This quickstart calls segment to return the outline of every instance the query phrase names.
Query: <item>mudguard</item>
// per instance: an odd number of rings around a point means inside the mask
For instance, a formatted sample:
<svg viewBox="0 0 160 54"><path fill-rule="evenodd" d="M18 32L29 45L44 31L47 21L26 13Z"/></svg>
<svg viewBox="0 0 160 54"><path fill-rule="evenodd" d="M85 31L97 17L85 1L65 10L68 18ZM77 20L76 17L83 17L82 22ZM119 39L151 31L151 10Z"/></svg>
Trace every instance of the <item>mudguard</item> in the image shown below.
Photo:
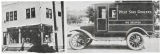
<svg viewBox="0 0 160 54"><path fill-rule="evenodd" d="M94 36L92 34L85 30L81 29L75 29L71 30L68 34L70 37L71 34L75 34L77 32L82 32L88 36L90 38L94 40L95 40Z"/></svg>
<svg viewBox="0 0 160 54"><path fill-rule="evenodd" d="M134 30L140 30L138 32L142 33L143 35L147 35L148 36L149 35L146 30L142 29L144 28L136 27L132 27L134 28L129 29L126 34L127 35Z"/></svg>

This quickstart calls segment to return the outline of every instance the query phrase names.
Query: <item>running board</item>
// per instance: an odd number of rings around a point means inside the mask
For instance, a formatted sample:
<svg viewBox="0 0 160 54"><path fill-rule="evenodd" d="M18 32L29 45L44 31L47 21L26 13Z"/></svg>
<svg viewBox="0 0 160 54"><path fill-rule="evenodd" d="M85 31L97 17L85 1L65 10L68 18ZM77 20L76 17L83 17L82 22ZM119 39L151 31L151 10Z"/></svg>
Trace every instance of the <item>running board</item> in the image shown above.
<svg viewBox="0 0 160 54"><path fill-rule="evenodd" d="M95 41L121 41L125 40L125 37L95 37Z"/></svg>

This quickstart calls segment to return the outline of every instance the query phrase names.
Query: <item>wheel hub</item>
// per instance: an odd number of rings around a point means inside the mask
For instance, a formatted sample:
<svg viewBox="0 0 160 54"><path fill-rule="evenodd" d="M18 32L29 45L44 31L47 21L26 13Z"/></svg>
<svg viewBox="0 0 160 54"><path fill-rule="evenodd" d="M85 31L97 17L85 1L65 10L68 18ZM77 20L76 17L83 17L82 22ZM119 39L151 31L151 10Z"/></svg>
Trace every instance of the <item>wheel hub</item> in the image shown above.
<svg viewBox="0 0 160 54"><path fill-rule="evenodd" d="M84 41L82 39L79 39L75 42L82 44L80 45L84 44Z"/></svg>
<svg viewBox="0 0 160 54"><path fill-rule="evenodd" d="M134 42L138 43L139 41L140 43L141 38L139 36L136 36L135 40L134 38Z"/></svg>

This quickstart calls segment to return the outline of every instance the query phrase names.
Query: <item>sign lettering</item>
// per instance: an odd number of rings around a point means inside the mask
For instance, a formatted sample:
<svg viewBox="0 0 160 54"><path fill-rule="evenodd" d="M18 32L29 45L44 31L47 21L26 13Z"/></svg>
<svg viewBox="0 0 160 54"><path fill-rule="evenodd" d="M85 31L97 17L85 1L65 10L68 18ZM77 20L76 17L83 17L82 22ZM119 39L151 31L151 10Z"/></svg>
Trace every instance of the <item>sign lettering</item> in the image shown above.
<svg viewBox="0 0 160 54"><path fill-rule="evenodd" d="M147 11L139 10L135 11L131 10L126 11L122 10L119 10L119 14L151 14L153 12L151 11Z"/></svg>

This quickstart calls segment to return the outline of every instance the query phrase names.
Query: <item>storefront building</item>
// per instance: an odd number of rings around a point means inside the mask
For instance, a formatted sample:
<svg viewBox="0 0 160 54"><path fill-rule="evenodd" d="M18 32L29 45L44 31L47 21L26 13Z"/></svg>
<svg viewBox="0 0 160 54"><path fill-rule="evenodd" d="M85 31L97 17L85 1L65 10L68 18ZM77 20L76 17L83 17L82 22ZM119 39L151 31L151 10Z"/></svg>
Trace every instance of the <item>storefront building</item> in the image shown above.
<svg viewBox="0 0 160 54"><path fill-rule="evenodd" d="M25 40L25 43L32 43L32 44L36 42L42 45L44 44L48 44L49 45L54 47L52 48L56 48L58 52L58 49L64 49L64 31L63 33L64 27L62 26L64 23L63 17L64 18L63 12L64 12L63 6L63 2L59 1L48 1L44 2L36 1L34 2L17 2L9 4L2 5L2 11L3 21L2 25L3 39L3 45L7 45L16 44L22 44Z"/></svg>

